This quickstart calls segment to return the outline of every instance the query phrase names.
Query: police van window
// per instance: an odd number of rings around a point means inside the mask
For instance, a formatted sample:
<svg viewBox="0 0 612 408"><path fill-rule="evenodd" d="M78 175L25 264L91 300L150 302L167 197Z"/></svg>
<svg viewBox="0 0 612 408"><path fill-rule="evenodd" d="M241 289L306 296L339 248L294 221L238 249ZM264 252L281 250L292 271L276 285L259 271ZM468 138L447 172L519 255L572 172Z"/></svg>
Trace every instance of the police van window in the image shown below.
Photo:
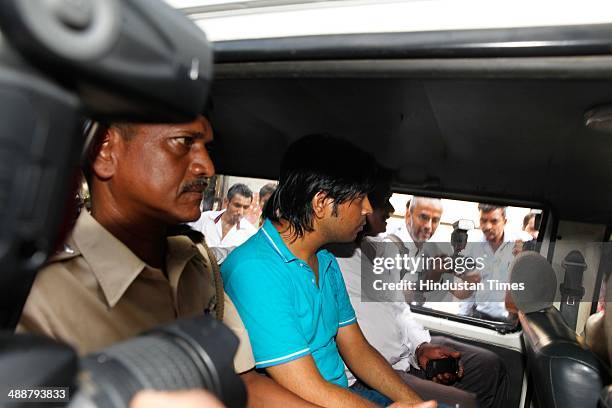
<svg viewBox="0 0 612 408"><path fill-rule="evenodd" d="M190 226L204 235L207 245L211 247L233 248L242 244L256 232L262 221L261 216L264 205L276 187L276 181L274 180L231 176L227 175L217 175L212 177L208 186L204 192L201 207L202 213L200 219L191 223Z"/></svg>
<svg viewBox="0 0 612 408"><path fill-rule="evenodd" d="M537 238L540 233L539 223L542 215L542 209L494 205L493 204L415 196L395 193L389 198L394 210L387 222L386 231L377 237L383 244L376 254L383 254L382 259L376 259L374 263L384 266L374 271L372 281L362 280L362 285L377 285L378 289L390 291L404 291L404 297L415 311L434 311L481 321L513 326L516 322L516 315L506 300L506 292L510 288L509 275L510 265L518 253L528 249L537 250ZM378 279L383 281L401 277L401 285L383 289L384 282L375 282L378 276L383 276L388 271L391 277Z"/></svg>

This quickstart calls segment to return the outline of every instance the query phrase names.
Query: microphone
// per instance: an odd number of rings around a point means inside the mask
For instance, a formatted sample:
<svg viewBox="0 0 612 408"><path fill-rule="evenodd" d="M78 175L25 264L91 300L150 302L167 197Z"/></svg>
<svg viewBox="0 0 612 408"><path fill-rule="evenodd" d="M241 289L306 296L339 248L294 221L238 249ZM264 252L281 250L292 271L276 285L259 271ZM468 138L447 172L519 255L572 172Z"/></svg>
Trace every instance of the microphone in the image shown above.
<svg viewBox="0 0 612 408"><path fill-rule="evenodd" d="M526 251L517 255L510 267L510 284L518 283L511 286L518 288L508 291L516 307L521 311L525 313L530 313L543 310L549 308L552 304L556 293L557 283L556 275L551 265L543 256L536 252Z"/></svg>

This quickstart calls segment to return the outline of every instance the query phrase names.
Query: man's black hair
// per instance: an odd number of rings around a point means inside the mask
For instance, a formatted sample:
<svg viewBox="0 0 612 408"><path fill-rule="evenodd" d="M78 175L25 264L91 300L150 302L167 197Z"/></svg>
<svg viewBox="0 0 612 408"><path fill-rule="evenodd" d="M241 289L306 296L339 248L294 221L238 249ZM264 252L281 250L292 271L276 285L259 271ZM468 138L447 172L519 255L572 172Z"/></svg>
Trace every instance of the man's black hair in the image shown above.
<svg viewBox="0 0 612 408"><path fill-rule="evenodd" d="M376 165L373 157L349 142L326 134L314 134L302 138L290 145L281 162L279 184L264 209L264 216L274 222L282 220L288 221L295 239L302 237L305 233L313 231L314 210L312 206L312 200L317 193L321 192L334 201L332 214L337 215L337 206L371 191L375 184Z"/></svg>
<svg viewBox="0 0 612 408"><path fill-rule="evenodd" d="M393 175L392 171L388 169L378 165L375 184L371 191L368 194L368 198L373 209L384 208L387 204L388 199L391 194L391 184Z"/></svg>
<svg viewBox="0 0 612 408"><path fill-rule="evenodd" d="M478 210L485 213L488 213L495 210L500 209L502 210L502 214L505 219L506 217L506 206L501 206L489 204L482 203L478 203Z"/></svg>
<svg viewBox="0 0 612 408"><path fill-rule="evenodd" d="M246 198L251 198L252 200L253 194L253 193L251 189L246 185L241 183L236 183L230 187L227 193L227 201L231 201L234 196L238 194Z"/></svg>
<svg viewBox="0 0 612 408"><path fill-rule="evenodd" d="M392 193L391 188L391 184L393 177L393 173L391 170L378 165L374 188L368 193L368 198L373 209L373 210L384 209L388 206L389 198ZM361 242L363 238L371 232L371 226L368 220L366 218L366 224L363 229L358 235L357 243Z"/></svg>

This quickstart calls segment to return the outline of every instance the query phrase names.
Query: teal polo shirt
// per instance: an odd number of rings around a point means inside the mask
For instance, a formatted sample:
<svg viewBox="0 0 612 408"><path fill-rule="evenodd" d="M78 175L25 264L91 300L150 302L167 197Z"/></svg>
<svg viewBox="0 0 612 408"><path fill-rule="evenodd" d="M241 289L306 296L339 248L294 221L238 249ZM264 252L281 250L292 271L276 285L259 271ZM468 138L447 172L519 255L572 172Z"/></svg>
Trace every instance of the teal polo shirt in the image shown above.
<svg viewBox="0 0 612 408"><path fill-rule="evenodd" d="M356 316L350 302L338 264L334 256L326 250L318 250L317 255L319 266L319 285L317 286L314 273L305 261L297 258L291 253L270 221L266 220L258 232L229 255L222 265L221 270L226 291L233 301L248 331L257 369L283 364L310 354L323 378L342 387L348 386L343 362L337 348L335 337L339 328L356 322Z"/></svg>

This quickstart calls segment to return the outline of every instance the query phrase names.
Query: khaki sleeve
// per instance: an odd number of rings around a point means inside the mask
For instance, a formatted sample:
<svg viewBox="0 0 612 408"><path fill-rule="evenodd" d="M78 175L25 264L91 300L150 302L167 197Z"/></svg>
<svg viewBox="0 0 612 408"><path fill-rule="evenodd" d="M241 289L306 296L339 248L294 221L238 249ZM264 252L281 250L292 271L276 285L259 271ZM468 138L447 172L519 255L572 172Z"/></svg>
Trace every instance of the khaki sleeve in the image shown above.
<svg viewBox="0 0 612 408"><path fill-rule="evenodd" d="M224 310L223 323L230 328L239 339L240 343L234 359L234 366L236 373L240 374L254 368L255 364L248 333L233 303L227 294L224 295Z"/></svg>
<svg viewBox="0 0 612 408"><path fill-rule="evenodd" d="M29 296L24 307L18 324L16 328L16 333L30 333L42 335L53 338L55 338L51 325L44 313L44 308L39 305L34 296Z"/></svg>

